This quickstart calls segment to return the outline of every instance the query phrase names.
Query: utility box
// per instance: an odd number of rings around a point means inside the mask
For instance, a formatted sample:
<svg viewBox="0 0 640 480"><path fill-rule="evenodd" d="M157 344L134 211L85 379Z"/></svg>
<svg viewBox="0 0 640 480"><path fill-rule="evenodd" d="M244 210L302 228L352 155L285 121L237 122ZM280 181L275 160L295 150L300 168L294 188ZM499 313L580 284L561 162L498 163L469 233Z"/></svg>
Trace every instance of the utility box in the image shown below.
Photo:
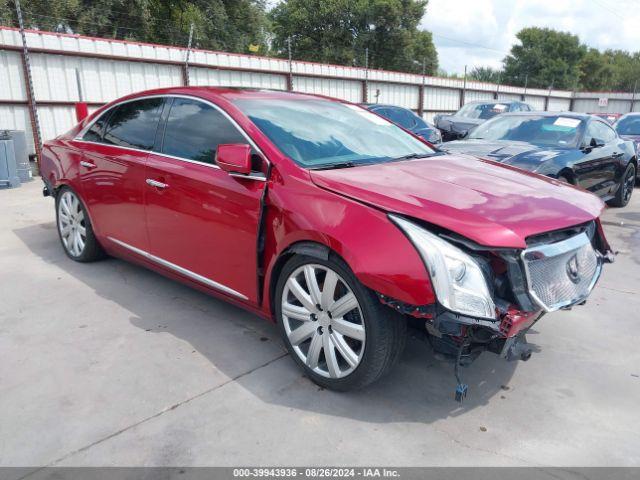
<svg viewBox="0 0 640 480"><path fill-rule="evenodd" d="M13 141L11 137L6 132L0 131L0 187L19 187L21 183L17 173L17 169Z"/></svg>
<svg viewBox="0 0 640 480"><path fill-rule="evenodd" d="M17 172L17 174L23 184L33 179L33 177L27 147L26 135L25 131L15 130L7 130L6 132L13 141Z"/></svg>

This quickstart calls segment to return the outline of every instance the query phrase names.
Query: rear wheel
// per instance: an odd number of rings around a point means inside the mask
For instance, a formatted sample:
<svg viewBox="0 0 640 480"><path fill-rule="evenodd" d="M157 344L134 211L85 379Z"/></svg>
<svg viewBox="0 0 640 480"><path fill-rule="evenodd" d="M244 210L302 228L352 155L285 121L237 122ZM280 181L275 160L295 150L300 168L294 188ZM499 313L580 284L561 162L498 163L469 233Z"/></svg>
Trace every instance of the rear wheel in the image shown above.
<svg viewBox="0 0 640 480"><path fill-rule="evenodd" d="M88 262L97 260L104 257L104 252L102 248L95 237L87 212L82 202L76 193L67 186L61 188L56 196L56 212L57 228L61 242L66 254L72 259L79 262Z"/></svg>
<svg viewBox="0 0 640 480"><path fill-rule="evenodd" d="M610 206L617 207L624 207L629 203L636 183L636 168L634 164L630 162L620 180L620 183L615 197L607 202Z"/></svg>
<svg viewBox="0 0 640 480"><path fill-rule="evenodd" d="M306 256L295 256L287 262L281 273L276 289L275 299L277 320L287 349L296 362L314 382L326 388L343 391L360 388L373 382L387 372L399 357L406 339L406 322L404 318L389 308L382 305L373 293L361 284L346 265L338 259L323 260Z"/></svg>

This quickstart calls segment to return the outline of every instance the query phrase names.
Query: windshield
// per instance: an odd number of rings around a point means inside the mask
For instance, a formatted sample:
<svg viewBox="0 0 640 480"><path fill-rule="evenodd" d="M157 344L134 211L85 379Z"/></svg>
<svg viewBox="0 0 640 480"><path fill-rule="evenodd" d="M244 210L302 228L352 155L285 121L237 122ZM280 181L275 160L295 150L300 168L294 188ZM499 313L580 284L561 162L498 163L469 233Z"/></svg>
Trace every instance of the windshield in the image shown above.
<svg viewBox="0 0 640 480"><path fill-rule="evenodd" d="M395 125L360 107L321 99L239 99L234 102L279 149L301 166L308 168L328 167L340 164L358 164L382 162L413 154L426 155L434 153L433 149Z"/></svg>
<svg viewBox="0 0 640 480"><path fill-rule="evenodd" d="M468 118L477 119L488 120L501 113L504 113L508 111L508 105L499 103L490 103L486 104L468 104L464 106L457 112L456 116L460 116Z"/></svg>
<svg viewBox="0 0 640 480"><path fill-rule="evenodd" d="M640 115L631 115L623 117L616 123L615 127L619 135L640 135Z"/></svg>
<svg viewBox="0 0 640 480"><path fill-rule="evenodd" d="M571 147L576 147L584 121L580 119L562 116L518 115L508 115L497 117L487 122L474 129L467 138L475 139L520 141L538 145L548 146Z"/></svg>

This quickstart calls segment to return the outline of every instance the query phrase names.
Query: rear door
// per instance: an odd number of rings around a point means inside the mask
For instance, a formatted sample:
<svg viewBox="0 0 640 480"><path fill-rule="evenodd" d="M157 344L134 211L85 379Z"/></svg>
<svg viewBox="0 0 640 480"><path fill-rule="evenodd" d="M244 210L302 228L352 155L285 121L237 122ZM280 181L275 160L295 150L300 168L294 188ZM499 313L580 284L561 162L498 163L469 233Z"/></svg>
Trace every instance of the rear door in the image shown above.
<svg viewBox="0 0 640 480"><path fill-rule="evenodd" d="M623 152L618 145L617 136L613 130L601 120L591 119L586 128L582 148L582 157L576 165L575 170L579 185L601 196L606 196L615 184L616 167L619 159ZM603 146L590 147L592 140Z"/></svg>
<svg viewBox="0 0 640 480"><path fill-rule="evenodd" d="M150 154L146 170L146 222L152 259L169 269L198 282L235 297L256 302L257 298L257 235L262 193L265 185L263 176L256 179L232 177L215 165L214 157L218 144L252 144L249 140L220 108L195 98L175 97L165 109L161 146L157 152ZM264 166L258 152L254 150L257 171Z"/></svg>
<svg viewBox="0 0 640 480"><path fill-rule="evenodd" d="M145 191L145 165L149 150L153 147L164 98L154 97L126 102L112 108L96 121L85 134L82 139L83 158L80 169L80 176L82 195L87 205L95 228L99 236L143 250L148 248L145 224L143 195Z"/></svg>

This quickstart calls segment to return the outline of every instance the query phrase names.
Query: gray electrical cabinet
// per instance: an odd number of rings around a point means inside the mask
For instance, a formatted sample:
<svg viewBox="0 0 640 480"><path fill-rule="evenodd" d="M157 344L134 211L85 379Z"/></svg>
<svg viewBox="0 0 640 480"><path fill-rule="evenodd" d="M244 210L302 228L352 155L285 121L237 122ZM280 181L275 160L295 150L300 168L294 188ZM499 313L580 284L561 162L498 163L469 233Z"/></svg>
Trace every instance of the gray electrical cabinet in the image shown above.
<svg viewBox="0 0 640 480"><path fill-rule="evenodd" d="M25 131L17 130L8 130L6 131L13 141L17 172L17 174L22 183L32 180L32 173L29 158L27 147L26 135Z"/></svg>
<svg viewBox="0 0 640 480"><path fill-rule="evenodd" d="M6 132L0 130L0 187L17 187L21 185L20 179L18 176L13 141L10 135Z"/></svg>

